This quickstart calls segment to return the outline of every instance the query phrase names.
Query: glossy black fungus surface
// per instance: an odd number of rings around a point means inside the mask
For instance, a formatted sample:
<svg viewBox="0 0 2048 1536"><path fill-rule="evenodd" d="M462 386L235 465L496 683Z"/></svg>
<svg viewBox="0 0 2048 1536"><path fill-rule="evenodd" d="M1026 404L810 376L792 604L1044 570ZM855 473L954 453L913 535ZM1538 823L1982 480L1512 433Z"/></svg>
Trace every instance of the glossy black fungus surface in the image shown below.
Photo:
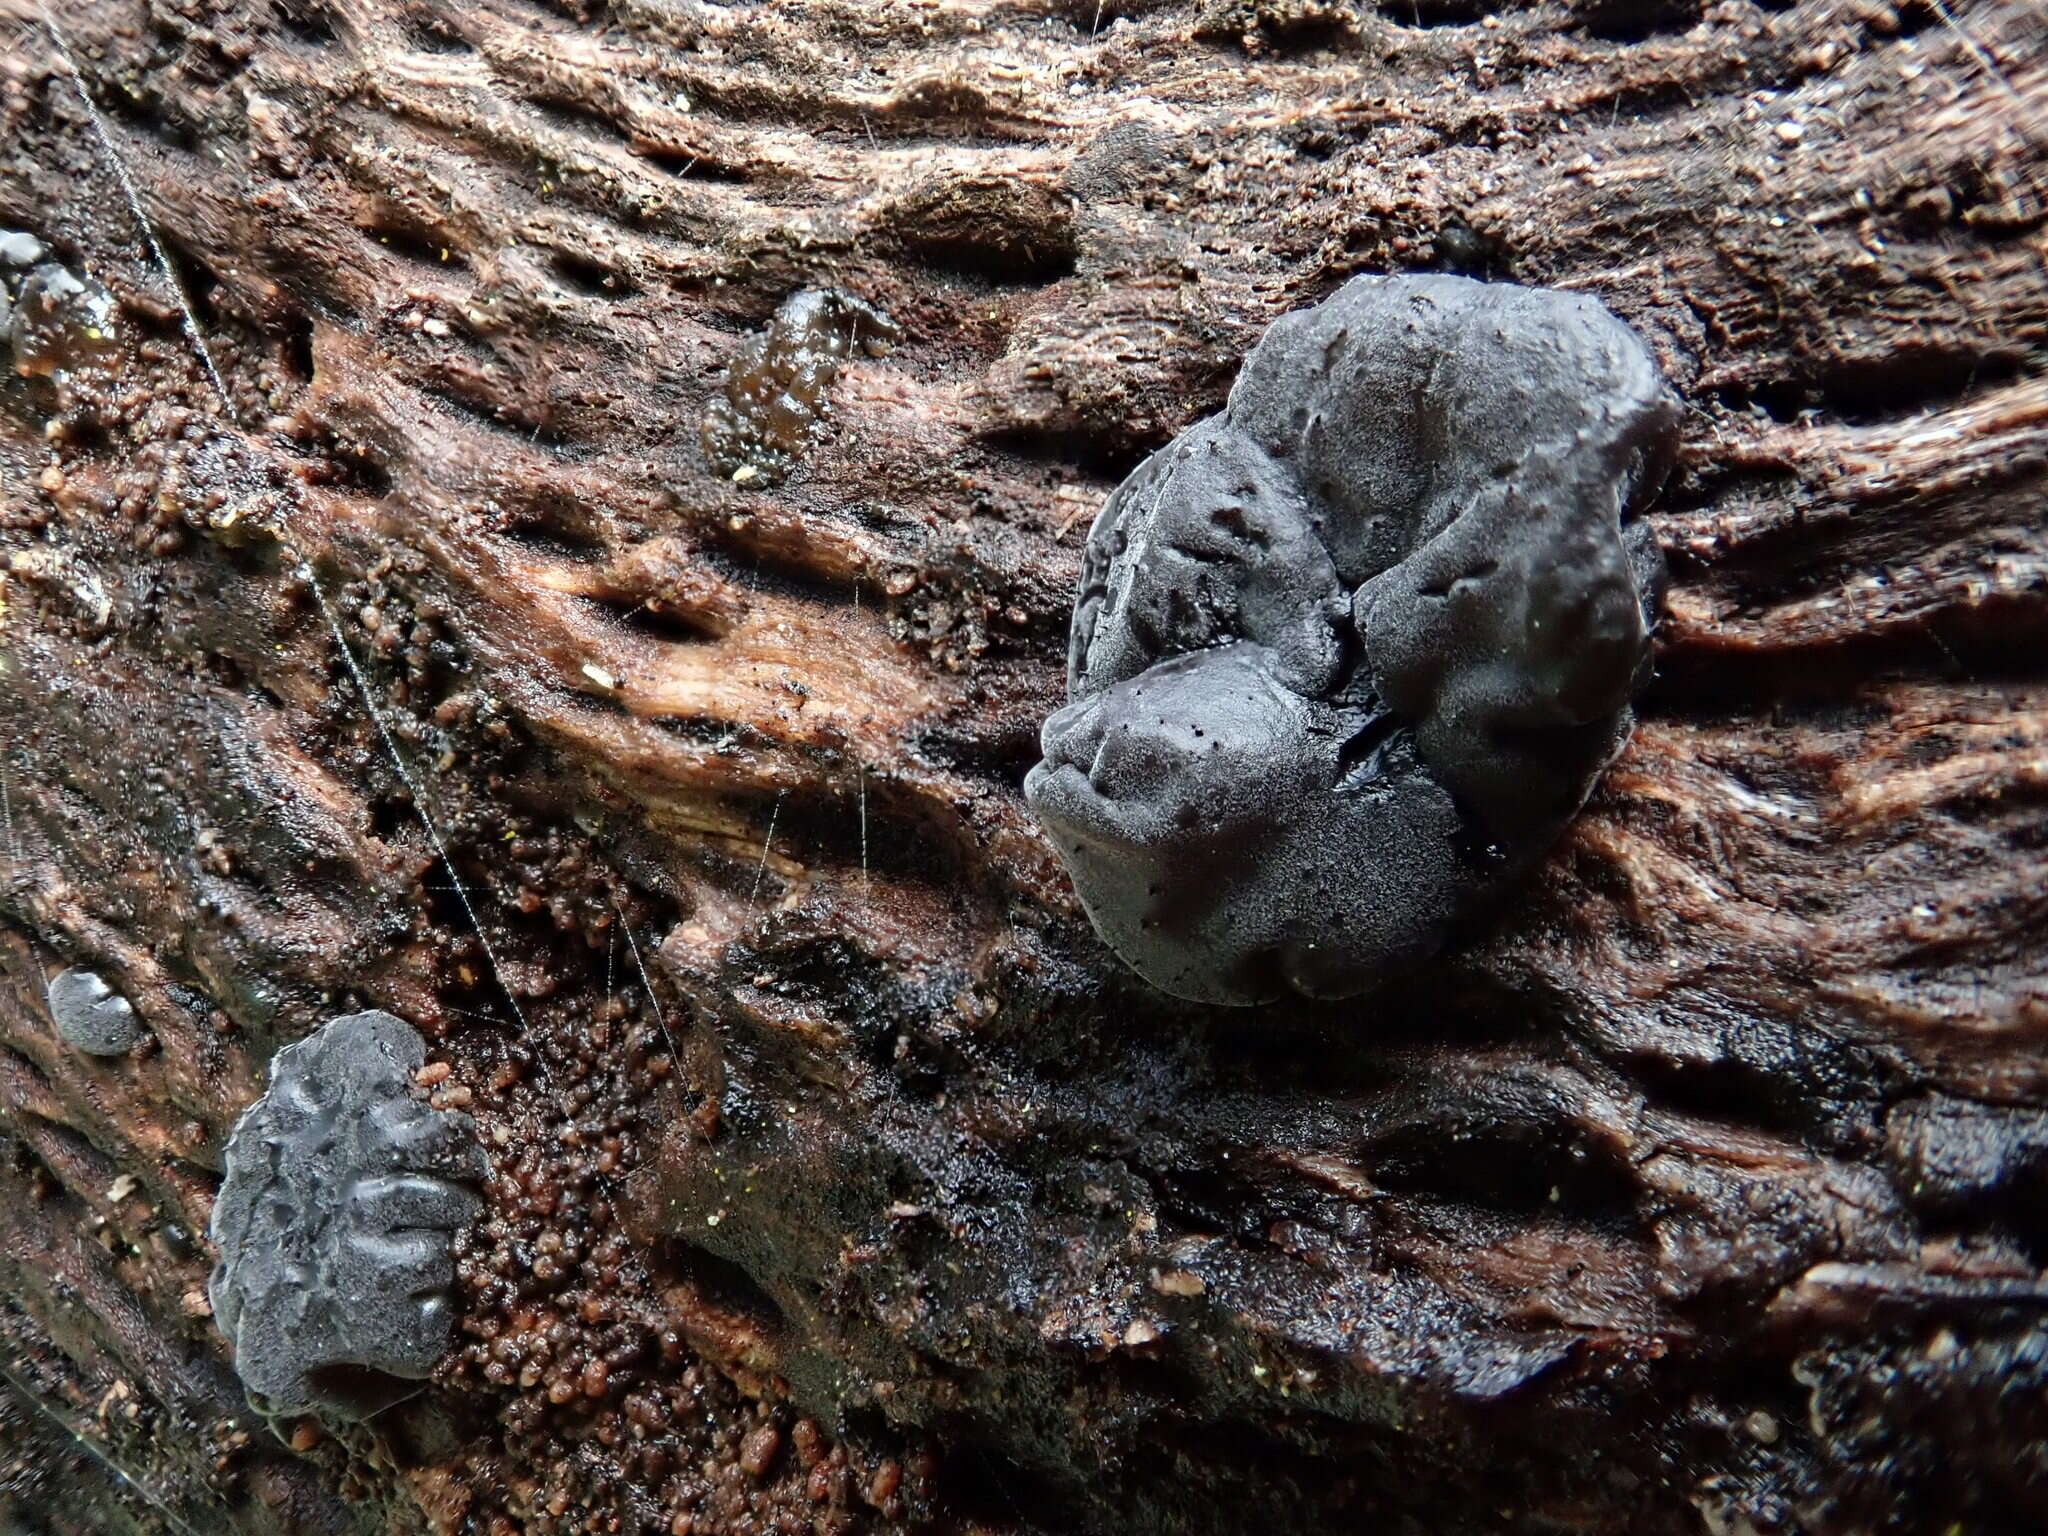
<svg viewBox="0 0 2048 1536"><path fill-rule="evenodd" d="M129 1002L95 972L75 967L59 972L48 984L47 1001L59 1035L72 1047L89 1055L113 1057L125 1054L141 1040L144 1032Z"/></svg>
<svg viewBox="0 0 2048 1536"><path fill-rule="evenodd" d="M14 369L24 375L52 375L107 356L116 344L117 307L111 293L89 276L82 277L54 261L42 241L25 232L0 230L0 336L11 350Z"/></svg>
<svg viewBox="0 0 2048 1536"><path fill-rule="evenodd" d="M423 1379L448 1345L453 1316L451 1239L482 1207L473 1187L487 1170L472 1120L462 1113L432 1109L412 1096L413 1080L425 1058L424 1042L411 1025L388 1013L372 1011L342 1017L276 1054L267 1091L240 1119L226 1147L226 1173L209 1230L220 1257L208 1286L216 1320L233 1347L238 1374L271 1413L290 1414L322 1409L343 1417L362 1416L396 1395L384 1378Z"/></svg>
<svg viewBox="0 0 2048 1536"><path fill-rule="evenodd" d="M1595 300L1554 291L1432 276L1355 279L1321 305L1280 318L1249 356L1223 412L1192 427L1139 467L1107 501L1090 534L1069 645L1069 704L1046 720L1026 796L1057 843L1095 928L1125 961L1163 991L1198 1000L1247 1004L1280 995L1349 996L1436 952L1457 920L1542 855L1628 737L1662 588L1662 560L1639 513L1661 485L1674 455L1679 406L1638 337Z"/></svg>
<svg viewBox="0 0 2048 1536"><path fill-rule="evenodd" d="M0 230L0 341L12 346L12 335L17 305L23 280L47 255L47 249L41 240L25 232Z"/></svg>
<svg viewBox="0 0 2048 1536"><path fill-rule="evenodd" d="M785 299L766 328L741 344L730 363L722 393L709 402L702 418L700 440L707 461L717 473L742 485L779 484L795 466L827 408L827 393L845 360L857 352L878 356L902 335L893 321L858 299L836 290L804 289Z"/></svg>

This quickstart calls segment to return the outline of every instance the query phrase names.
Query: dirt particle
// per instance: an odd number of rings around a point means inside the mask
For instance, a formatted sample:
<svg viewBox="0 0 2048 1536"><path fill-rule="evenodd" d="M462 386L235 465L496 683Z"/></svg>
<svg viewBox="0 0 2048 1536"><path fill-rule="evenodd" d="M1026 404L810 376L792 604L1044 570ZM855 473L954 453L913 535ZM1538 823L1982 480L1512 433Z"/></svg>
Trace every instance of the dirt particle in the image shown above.
<svg viewBox="0 0 2048 1536"><path fill-rule="evenodd" d="M900 1487L903 1475L901 1464L892 1459L886 1459L878 1466L870 1481L866 1494L867 1501L878 1509L894 1496Z"/></svg>
<svg viewBox="0 0 2048 1536"><path fill-rule="evenodd" d="M771 1422L759 1426L748 1435L742 1445L739 1458L741 1466L750 1476L758 1480L766 1474L780 1449L782 1437L779 1429Z"/></svg>

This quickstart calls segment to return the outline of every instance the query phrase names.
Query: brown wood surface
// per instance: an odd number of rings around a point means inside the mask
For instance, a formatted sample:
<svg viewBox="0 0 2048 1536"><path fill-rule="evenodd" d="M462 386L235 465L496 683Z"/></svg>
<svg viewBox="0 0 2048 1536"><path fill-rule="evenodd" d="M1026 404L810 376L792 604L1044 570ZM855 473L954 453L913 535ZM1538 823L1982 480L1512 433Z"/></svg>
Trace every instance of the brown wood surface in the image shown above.
<svg viewBox="0 0 2048 1536"><path fill-rule="evenodd" d="M64 0L75 78L27 6L0 9L0 226L31 230L122 301L120 344L104 362L0 389L0 1525L29 1531L472 1532L1066 1531L1981 1532L2048 1525L2048 299L2048 26L2025 0L1536 0L785 0ZM1640 730L1583 816L1530 885L1410 984L1344 1006L1205 1010L1154 996L1099 947L1017 791L1060 677L1080 537L1101 498L1148 450L1216 406L1261 328L1356 273L1444 268L1592 292L1640 330L1687 401L1681 471L1652 518L1676 578ZM494 1154L486 1217L461 1245L459 1342L421 1395L344 1435L250 1415L205 1306L206 1223L223 1141L276 1048L350 1006L412 1019ZM893 316L903 342L840 375L827 428L786 484L749 490L705 466L697 423L739 341L800 287L838 286ZM42 986L65 963L95 967L135 1003L152 1041L109 1063L56 1039ZM215 392L124 196L114 156L137 186L228 392Z"/></svg>

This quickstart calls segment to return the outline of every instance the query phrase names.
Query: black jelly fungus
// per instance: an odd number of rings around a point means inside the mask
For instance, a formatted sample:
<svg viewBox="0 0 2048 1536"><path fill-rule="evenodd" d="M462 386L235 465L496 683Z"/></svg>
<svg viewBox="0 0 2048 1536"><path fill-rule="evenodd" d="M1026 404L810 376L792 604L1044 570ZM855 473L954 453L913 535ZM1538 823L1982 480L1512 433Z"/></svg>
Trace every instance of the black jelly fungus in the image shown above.
<svg viewBox="0 0 2048 1536"><path fill-rule="evenodd" d="M1562 292L1437 275L1353 280L1322 304L1280 318L1249 355L1225 407L1146 460L1109 498L1090 533L1069 644L1069 704L1046 720L1026 795L1062 852L1093 925L1120 956L1161 990L1197 1000L1248 1004L1281 995L1350 996L1436 952L1459 916L1528 868L1554 840L1629 735L1663 583L1663 562L1639 514L1661 485L1675 452L1679 405L1639 338L1595 300Z"/></svg>
<svg viewBox="0 0 2048 1536"><path fill-rule="evenodd" d="M482 1204L473 1186L487 1170L472 1120L459 1112L430 1108L411 1093L426 1047L412 1026L387 1012L371 1011L340 1017L276 1054L267 1091L239 1120L225 1148L225 1176L209 1230L220 1256L208 1288L217 1323L233 1345L237 1373L270 1412L283 1415L322 1409L341 1417L361 1417L389 1400L380 1379L423 1379L449 1344L453 1313L453 1234L476 1217Z"/></svg>

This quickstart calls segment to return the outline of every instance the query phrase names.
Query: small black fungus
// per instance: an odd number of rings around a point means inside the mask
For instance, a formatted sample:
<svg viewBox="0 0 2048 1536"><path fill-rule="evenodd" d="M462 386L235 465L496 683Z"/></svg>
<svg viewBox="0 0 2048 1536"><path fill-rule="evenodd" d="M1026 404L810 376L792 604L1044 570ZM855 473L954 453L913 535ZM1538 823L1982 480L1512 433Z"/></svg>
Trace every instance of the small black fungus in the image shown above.
<svg viewBox="0 0 2048 1536"><path fill-rule="evenodd" d="M48 255L47 247L35 235L19 231L0 231L0 267L13 271L26 271L43 261Z"/></svg>
<svg viewBox="0 0 2048 1536"><path fill-rule="evenodd" d="M1669 472L1680 408L1639 338L1595 300L1552 291L1438 276L1355 279L1321 305L1280 318L1249 356L1225 408L1146 460L1108 500L1091 531L1070 638L1068 705L1047 719L1025 794L1057 843L1095 928L1126 962L1162 990L1192 999L1244 1004L1282 995L1350 996L1435 953L1458 918L1529 867L1555 839L1627 738L1662 590L1664 565L1640 513Z"/></svg>
<svg viewBox="0 0 2048 1536"><path fill-rule="evenodd" d="M44 243L26 232L0 231L0 334L11 348L15 370L24 375L51 375L109 355L117 344L116 305L111 293L89 276L81 277L51 259Z"/></svg>
<svg viewBox="0 0 2048 1536"><path fill-rule="evenodd" d="M47 255L47 249L39 239L24 232L0 230L0 340L11 347L14 323L23 280Z"/></svg>
<svg viewBox="0 0 2048 1536"><path fill-rule="evenodd" d="M237 1123L225 1149L225 1176L209 1230L220 1257L208 1284L211 1303L244 1384L278 1416L323 1409L343 1417L362 1417L396 1396L384 1378L423 1379L449 1343L453 1314L453 1236L482 1209L473 1186L487 1171L469 1116L430 1108L410 1092L425 1057L424 1040L408 1023L386 1012L368 1011L336 1019L275 1056L268 1089Z"/></svg>
<svg viewBox="0 0 2048 1536"><path fill-rule="evenodd" d="M62 971L50 980L47 991L48 1006L60 1036L72 1047L89 1055L113 1057L125 1054L142 1039L144 1031L127 999L116 993L102 977L90 970L74 967Z"/></svg>
<svg viewBox="0 0 2048 1536"><path fill-rule="evenodd" d="M729 365L723 392L710 401L703 414L700 437L705 459L718 474L741 484L777 484L789 475L826 410L826 394L845 359L857 351L880 356L902 333L890 319L857 298L835 290L804 289L785 300L764 330L742 342Z"/></svg>

